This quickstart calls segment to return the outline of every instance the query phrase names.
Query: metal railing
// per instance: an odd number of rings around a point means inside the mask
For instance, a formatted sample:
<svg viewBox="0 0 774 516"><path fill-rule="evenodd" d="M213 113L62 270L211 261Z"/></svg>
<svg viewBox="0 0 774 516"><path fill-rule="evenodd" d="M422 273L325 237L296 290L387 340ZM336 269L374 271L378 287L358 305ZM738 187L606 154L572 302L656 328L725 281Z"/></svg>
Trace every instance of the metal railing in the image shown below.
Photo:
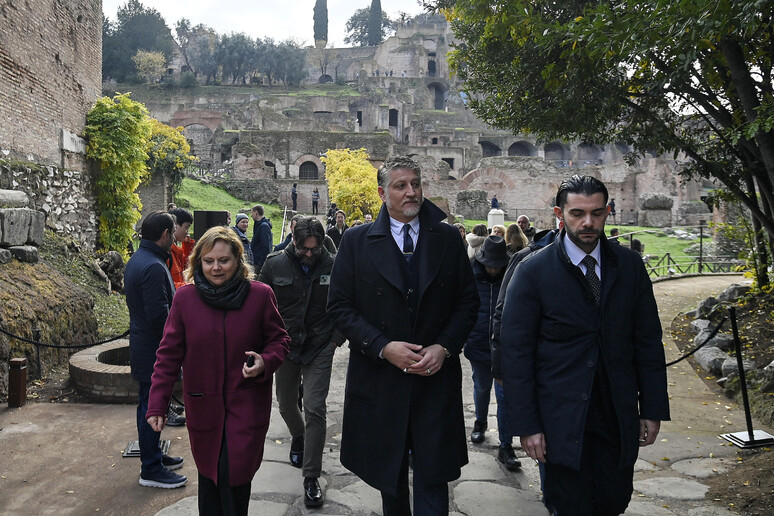
<svg viewBox="0 0 774 516"><path fill-rule="evenodd" d="M687 256L673 257L671 251L663 254L655 253L643 253L643 260L649 275L655 278L667 277L688 274L714 274L740 272L746 265L745 260L730 256L707 254L704 244L706 226L703 222L696 226L682 226L675 229L699 229L698 241L700 253L696 256ZM623 246L628 241L630 246L636 235L643 233L657 233L662 230L649 229L620 234L616 237Z"/></svg>

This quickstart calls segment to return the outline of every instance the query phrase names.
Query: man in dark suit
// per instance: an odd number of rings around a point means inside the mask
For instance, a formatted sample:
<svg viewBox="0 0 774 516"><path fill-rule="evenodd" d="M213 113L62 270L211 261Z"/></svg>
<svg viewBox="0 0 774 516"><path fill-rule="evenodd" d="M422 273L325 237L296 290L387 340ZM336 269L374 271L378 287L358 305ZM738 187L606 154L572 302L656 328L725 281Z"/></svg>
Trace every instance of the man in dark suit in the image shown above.
<svg viewBox="0 0 774 516"><path fill-rule="evenodd" d="M516 269L506 294L501 331L501 364L510 429L521 437L522 449L531 457L545 464L544 501L552 515L618 515L625 511L632 494L633 467L640 447L654 443L662 421L669 419L666 373L659 318L651 283L639 255L621 246L610 245L604 237L604 224L609 211L607 189L597 178L574 176L560 185L556 198L555 216L565 224L554 243L524 259Z"/></svg>
<svg viewBox="0 0 774 516"><path fill-rule="evenodd" d="M384 515L410 515L408 479L409 450L413 459L414 512L418 515L448 515L448 482L460 477L461 467L468 462L462 403L460 353L475 320L479 301L471 267L456 227L443 223L447 215L423 197L419 165L406 157L388 159L378 171L378 193L384 203L375 221L345 231L331 276L328 309L339 329L349 339L350 353L343 418L341 463L370 485L381 491Z"/></svg>

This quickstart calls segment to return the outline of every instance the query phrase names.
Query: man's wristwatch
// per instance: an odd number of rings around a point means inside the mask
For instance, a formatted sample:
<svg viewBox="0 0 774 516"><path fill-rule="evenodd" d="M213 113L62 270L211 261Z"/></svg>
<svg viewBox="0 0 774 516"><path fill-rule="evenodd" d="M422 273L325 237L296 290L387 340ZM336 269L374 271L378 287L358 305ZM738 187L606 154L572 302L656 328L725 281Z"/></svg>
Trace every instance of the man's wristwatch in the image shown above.
<svg viewBox="0 0 774 516"><path fill-rule="evenodd" d="M442 346L442 348L445 354L445 358L447 359L451 357L451 352L446 348Z"/></svg>

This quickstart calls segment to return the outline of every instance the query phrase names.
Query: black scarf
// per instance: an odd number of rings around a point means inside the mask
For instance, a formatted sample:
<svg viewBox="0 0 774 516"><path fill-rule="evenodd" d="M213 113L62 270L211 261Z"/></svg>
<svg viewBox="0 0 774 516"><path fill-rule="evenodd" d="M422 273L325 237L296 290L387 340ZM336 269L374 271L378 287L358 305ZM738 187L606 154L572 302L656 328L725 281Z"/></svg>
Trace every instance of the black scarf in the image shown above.
<svg viewBox="0 0 774 516"><path fill-rule="evenodd" d="M197 289L199 296L205 303L214 308L226 310L237 310L241 308L250 290L250 281L236 274L224 284L218 287L214 286L208 282L203 273L201 268L194 269L194 283Z"/></svg>

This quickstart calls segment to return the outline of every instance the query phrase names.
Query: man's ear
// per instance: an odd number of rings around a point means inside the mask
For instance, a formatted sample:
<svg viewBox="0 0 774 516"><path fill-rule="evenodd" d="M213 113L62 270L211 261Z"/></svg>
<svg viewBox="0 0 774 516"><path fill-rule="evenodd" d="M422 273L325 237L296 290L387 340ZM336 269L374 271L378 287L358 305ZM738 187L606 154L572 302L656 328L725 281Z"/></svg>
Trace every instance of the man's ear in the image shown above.
<svg viewBox="0 0 774 516"><path fill-rule="evenodd" d="M563 222L563 213L561 208L557 206L555 206L554 209L554 213L557 219L559 219L560 222Z"/></svg>

